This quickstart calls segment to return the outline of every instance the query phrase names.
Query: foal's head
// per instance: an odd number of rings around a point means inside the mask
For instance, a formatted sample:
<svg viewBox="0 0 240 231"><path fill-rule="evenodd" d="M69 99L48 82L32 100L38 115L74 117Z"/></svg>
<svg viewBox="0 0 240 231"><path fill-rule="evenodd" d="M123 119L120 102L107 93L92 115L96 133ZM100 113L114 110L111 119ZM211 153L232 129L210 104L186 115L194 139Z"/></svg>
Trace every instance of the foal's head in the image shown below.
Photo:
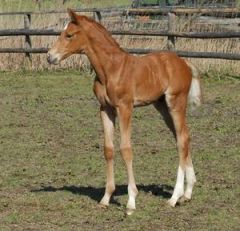
<svg viewBox="0 0 240 231"><path fill-rule="evenodd" d="M86 48L88 44L88 39L86 34L84 30L81 25L86 18L87 17L78 15L74 12L72 10L68 9L68 13L70 17L71 21L67 24L58 39L53 46L48 52L47 57L48 62L52 64L57 64L62 60L68 57L73 54L78 53L83 53Z"/></svg>

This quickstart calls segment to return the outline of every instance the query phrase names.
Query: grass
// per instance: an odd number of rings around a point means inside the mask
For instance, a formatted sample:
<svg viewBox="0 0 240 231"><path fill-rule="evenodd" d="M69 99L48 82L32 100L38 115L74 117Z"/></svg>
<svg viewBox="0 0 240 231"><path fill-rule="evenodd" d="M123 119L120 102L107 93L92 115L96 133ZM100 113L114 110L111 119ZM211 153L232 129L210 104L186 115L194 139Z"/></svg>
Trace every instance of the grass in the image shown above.
<svg viewBox="0 0 240 231"><path fill-rule="evenodd" d="M194 190L193 200L189 203L171 209L165 203L171 194L175 181L178 160L175 148L175 141L155 110L151 106L135 109L133 124L134 170L140 194L137 199L137 211L130 217L125 217L125 207L127 200L126 171L119 153L119 129L117 125L116 138L116 168L115 175L117 190L113 202L108 210L101 210L97 205L104 192L105 178L105 163L102 152L102 130L98 110L99 106L91 90L93 78L88 74L69 71L57 71L53 72L1 72L0 77L0 173L0 230L117 230L155 230L238 230L240 225L239 208L240 183L239 178L239 135L240 129L238 120L239 116L240 85L238 76L228 78L212 75L203 77L204 101L203 106L194 112L189 111L188 118L192 136L192 150L198 182Z"/></svg>
<svg viewBox="0 0 240 231"><path fill-rule="evenodd" d="M113 5L113 1L107 0L69 0L65 1L65 4L63 4L63 0L40 0L38 4L37 1L33 0L2 0L0 3L0 12L13 11L33 11L44 10L42 11L54 10L58 9L59 10L65 9L68 7L77 8L98 7L111 7L114 5L116 7L122 6L126 6L130 5L131 1L129 0L115 0Z"/></svg>

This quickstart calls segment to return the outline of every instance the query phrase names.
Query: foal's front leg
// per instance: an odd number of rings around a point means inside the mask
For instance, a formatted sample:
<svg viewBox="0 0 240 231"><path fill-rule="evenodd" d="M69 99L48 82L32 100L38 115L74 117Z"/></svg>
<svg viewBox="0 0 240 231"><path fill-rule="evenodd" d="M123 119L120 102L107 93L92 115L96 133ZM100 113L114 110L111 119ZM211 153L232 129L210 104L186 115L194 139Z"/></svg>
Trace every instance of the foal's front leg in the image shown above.
<svg viewBox="0 0 240 231"><path fill-rule="evenodd" d="M115 189L114 176L114 162L113 158L114 156L113 152L114 150L113 139L115 122L115 118L116 116L114 110L109 106L101 106L100 112L104 131L104 154L107 164L107 179L104 197L101 199L100 204L104 206L104 207L109 205L109 203L111 196Z"/></svg>
<svg viewBox="0 0 240 231"><path fill-rule="evenodd" d="M133 108L132 105L127 105L123 104L118 107L117 111L119 118L120 129L121 137L121 141L120 145L121 153L122 157L125 162L127 168L128 180L128 192L129 198L127 204L127 215L131 215L136 208L135 201L136 195L137 197L138 191L135 182L133 171L132 163L133 157L132 153L131 140L131 126L132 112Z"/></svg>

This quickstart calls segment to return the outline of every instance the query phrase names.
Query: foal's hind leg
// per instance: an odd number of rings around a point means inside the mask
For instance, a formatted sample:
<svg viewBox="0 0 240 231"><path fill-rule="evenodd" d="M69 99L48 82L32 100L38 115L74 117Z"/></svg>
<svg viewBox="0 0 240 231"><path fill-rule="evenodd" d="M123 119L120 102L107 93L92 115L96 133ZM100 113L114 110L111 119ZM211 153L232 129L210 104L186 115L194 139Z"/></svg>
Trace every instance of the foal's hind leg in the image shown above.
<svg viewBox="0 0 240 231"><path fill-rule="evenodd" d="M163 118L166 124L173 134L176 139L176 134L172 118L170 114L169 109L166 102L165 95L163 95L159 100L154 103L154 107L159 111Z"/></svg>
<svg viewBox="0 0 240 231"><path fill-rule="evenodd" d="M104 133L104 153L107 164L107 180L105 192L104 196L100 202L100 204L104 206L108 206L111 196L115 189L114 176L114 166L113 156L114 158L113 149L114 149L113 140L115 121L115 113L111 107L107 106L103 107L101 107L101 111L100 112L103 125Z"/></svg>
<svg viewBox="0 0 240 231"><path fill-rule="evenodd" d="M195 175L193 167L190 153L189 148L190 141L189 136L189 132L186 123L186 117L187 97L184 93L177 95L166 95L166 101L169 108L169 111L172 117L176 133L177 143L177 147L180 160L178 169L176 185L175 185L172 197L168 202L173 208L179 199L183 196L188 199L191 199L191 197L193 186L196 181ZM185 174L186 172L187 188L184 194L184 180Z"/></svg>

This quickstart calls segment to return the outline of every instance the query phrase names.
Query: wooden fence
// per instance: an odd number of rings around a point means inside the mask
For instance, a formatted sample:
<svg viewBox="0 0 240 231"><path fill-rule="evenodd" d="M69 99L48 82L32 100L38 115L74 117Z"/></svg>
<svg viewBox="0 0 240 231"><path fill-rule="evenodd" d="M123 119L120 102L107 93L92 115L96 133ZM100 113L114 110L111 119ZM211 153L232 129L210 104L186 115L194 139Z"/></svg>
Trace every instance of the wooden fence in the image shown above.
<svg viewBox="0 0 240 231"><path fill-rule="evenodd" d="M240 16L240 8L229 8L225 7L219 8L214 7L202 8L192 8L174 7L167 7L163 8L155 8L151 9L141 8L137 8L125 10L123 14L132 15L162 15L170 13L173 13L177 15L183 15L200 14L206 16L218 16L235 17Z"/></svg>
<svg viewBox="0 0 240 231"><path fill-rule="evenodd" d="M168 50L172 50L176 52L179 56L185 57L200 58L213 58L217 59L240 60L240 53L235 53L203 52L197 52L183 51L175 50L175 38L181 37L182 38L201 39L240 38L240 32L174 32L175 17L178 11L182 13L184 12L183 9L171 9L166 10L166 9L157 10L162 14L168 14L168 29L165 31L141 31L133 30L129 31L117 30L109 31L114 35L123 35L146 36L163 36L168 38L168 42L167 46ZM62 32L58 30L40 29L30 29L31 21L31 14L38 14L67 13L62 11L51 11L47 12L20 12L4 13L0 13L0 15L23 15L24 21L24 29L16 29L0 30L0 36L25 36L25 48L0 48L0 53L25 53L26 57L30 58L30 53L47 53L48 49L43 47L37 48L33 48L31 41L31 36L58 36ZM91 12L93 16L97 21L101 21L103 15L109 12L120 15L125 15L131 11L136 13L136 10L143 12L142 9L130 9L126 10L112 9L83 9L75 11L82 12ZM150 49L124 49L131 53L140 54L145 54L151 52L157 52L162 50ZM192 12L205 12L205 10L209 13L207 9L192 9ZM235 13L240 13L240 9L236 9L234 8L232 12ZM150 9L149 10L145 10L145 14L154 11ZM227 13L231 13L229 9L225 10ZM189 13L190 9L186 9L186 12ZM218 12L215 9L214 13ZM220 9L219 12L224 11Z"/></svg>

